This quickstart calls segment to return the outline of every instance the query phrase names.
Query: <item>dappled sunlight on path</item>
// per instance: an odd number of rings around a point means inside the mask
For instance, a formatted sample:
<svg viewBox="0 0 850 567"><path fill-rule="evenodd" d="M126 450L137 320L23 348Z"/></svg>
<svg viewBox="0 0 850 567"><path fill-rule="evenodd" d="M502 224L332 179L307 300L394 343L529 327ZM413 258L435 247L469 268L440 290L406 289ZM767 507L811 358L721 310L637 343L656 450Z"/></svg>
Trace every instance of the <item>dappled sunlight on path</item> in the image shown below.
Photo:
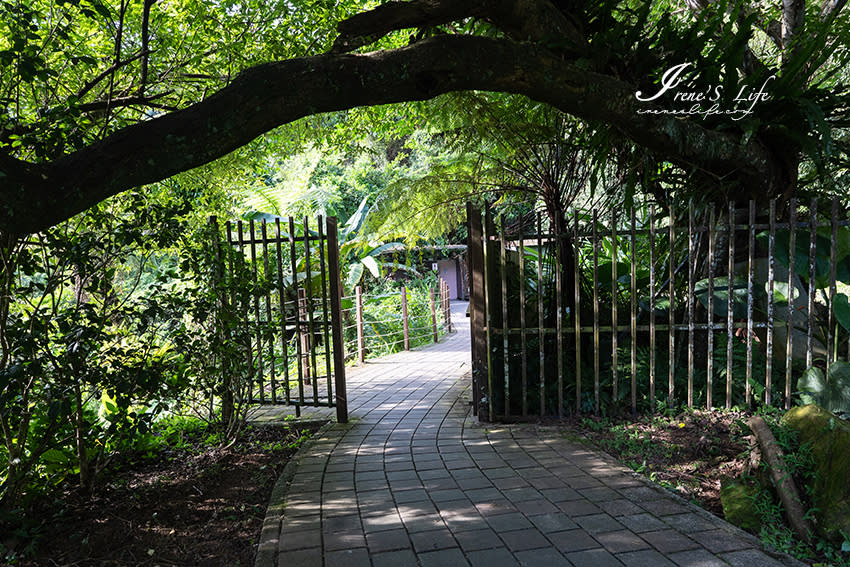
<svg viewBox="0 0 850 567"><path fill-rule="evenodd" d="M562 438L557 429L538 426L481 426L472 415L468 398L470 365L468 320L464 315L466 302L452 302L456 333L437 344L385 357L350 370L348 377L351 424L329 424L291 463L272 496L257 556L257 566L316 567L353 566L373 567L532 566L615 566L732 565L762 566L801 565L786 557L765 554L756 539L640 478L608 457Z"/></svg>

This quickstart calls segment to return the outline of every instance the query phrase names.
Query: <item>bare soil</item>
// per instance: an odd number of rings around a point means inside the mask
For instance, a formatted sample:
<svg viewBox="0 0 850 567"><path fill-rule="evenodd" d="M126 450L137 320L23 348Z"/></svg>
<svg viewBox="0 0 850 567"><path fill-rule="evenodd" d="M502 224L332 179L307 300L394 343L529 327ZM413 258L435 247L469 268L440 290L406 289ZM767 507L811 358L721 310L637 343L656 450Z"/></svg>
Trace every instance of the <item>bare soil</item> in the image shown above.
<svg viewBox="0 0 850 567"><path fill-rule="evenodd" d="M127 456L119 468L101 481L93 494L84 496L70 487L35 512L39 526L28 530L29 541L4 537L6 547L21 547L35 541L35 555L18 560L14 565L29 566L253 566L257 543L271 491L287 463L305 438L317 430L321 424L258 426L247 430L240 440L226 448L210 448L200 443L181 450L167 449L152 457Z"/></svg>
<svg viewBox="0 0 850 567"><path fill-rule="evenodd" d="M723 517L720 495L721 483L725 478L739 478L747 463L749 451L750 431L744 423L748 415L737 412L693 411L670 417L646 416L634 421L612 421L595 418L581 418L567 422L568 434L600 448L630 467L718 516Z"/></svg>

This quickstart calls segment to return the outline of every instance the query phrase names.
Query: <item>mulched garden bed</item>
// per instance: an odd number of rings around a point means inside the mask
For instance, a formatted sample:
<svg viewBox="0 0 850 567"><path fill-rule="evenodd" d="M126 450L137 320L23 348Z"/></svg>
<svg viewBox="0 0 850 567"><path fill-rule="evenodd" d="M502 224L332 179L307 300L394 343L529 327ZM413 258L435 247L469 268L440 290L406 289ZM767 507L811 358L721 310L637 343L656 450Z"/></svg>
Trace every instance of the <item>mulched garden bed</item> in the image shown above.
<svg viewBox="0 0 850 567"><path fill-rule="evenodd" d="M740 412L691 411L675 416L646 416L634 421L612 421L595 418L574 418L566 422L568 435L586 441L610 454L621 462L718 516L723 517L720 495L721 482L725 479L739 477L747 464L750 432L744 423L748 415Z"/></svg>
<svg viewBox="0 0 850 567"><path fill-rule="evenodd" d="M271 491L286 465L304 439L316 431L322 424L311 424L264 425L248 429L240 440L227 448L212 448L199 443L180 450L167 449L152 457L128 459L107 479L100 482L93 495L85 496L69 488L28 518L28 523L35 519L37 526L28 529L29 540L35 535L35 555L17 560L15 566L175 566L253 566L257 543ZM30 542L4 538L7 546L21 548Z"/></svg>

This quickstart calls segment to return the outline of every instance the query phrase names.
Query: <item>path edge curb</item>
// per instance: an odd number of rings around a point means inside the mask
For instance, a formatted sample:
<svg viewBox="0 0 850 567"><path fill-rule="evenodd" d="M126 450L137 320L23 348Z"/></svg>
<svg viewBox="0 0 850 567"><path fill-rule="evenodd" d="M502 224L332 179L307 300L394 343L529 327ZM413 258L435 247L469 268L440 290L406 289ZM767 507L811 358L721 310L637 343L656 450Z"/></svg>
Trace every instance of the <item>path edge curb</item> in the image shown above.
<svg viewBox="0 0 850 567"><path fill-rule="evenodd" d="M262 527L257 545L254 567L277 567L278 547L281 533L283 513L290 483L303 459L316 443L325 436L328 431L339 425L336 420L331 419L318 430L304 443L299 448L296 453L288 462L274 486L270 495Z"/></svg>

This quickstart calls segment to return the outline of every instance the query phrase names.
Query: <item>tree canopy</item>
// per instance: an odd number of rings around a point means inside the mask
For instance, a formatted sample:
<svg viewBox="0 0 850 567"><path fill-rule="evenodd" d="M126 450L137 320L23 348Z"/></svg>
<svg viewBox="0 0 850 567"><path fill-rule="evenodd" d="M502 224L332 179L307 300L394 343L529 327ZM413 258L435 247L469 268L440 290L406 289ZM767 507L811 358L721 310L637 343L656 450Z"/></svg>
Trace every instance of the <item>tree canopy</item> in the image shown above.
<svg viewBox="0 0 850 567"><path fill-rule="evenodd" d="M278 126L324 112L433 98L446 93L473 90L521 94L602 128L654 159L669 162L689 171L696 185L739 198L791 197L798 190L800 169L825 177L846 165L845 129L850 119L850 92L845 64L850 58L850 23L841 0L770 3L687 0L682 6L668 0L413 0L402 2L221 2L132 0L10 0L0 3L0 214L0 227L8 234L25 234L49 227L116 193L163 179L219 158Z"/></svg>

